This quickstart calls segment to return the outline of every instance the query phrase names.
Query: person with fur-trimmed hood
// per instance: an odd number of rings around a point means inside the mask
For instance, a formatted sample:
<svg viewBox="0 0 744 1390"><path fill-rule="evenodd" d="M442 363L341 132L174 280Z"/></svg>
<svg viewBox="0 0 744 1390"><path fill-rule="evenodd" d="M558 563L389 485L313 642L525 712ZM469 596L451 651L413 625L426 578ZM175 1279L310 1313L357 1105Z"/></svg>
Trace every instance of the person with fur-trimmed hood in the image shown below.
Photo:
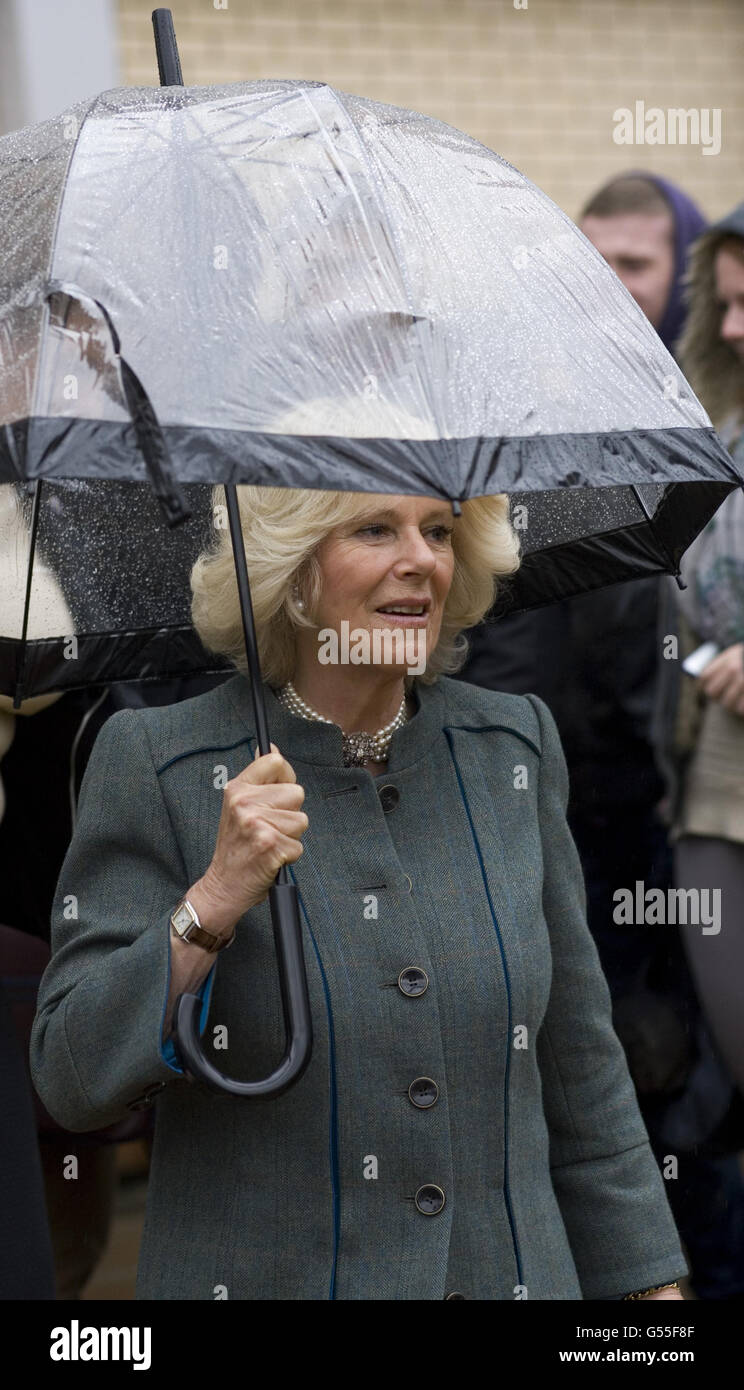
<svg viewBox="0 0 744 1390"><path fill-rule="evenodd" d="M662 640L676 631L679 640L677 659L663 661L655 721L656 756L667 778L670 839L674 846L676 884L679 888L720 890L721 917L720 932L704 934L699 926L681 926L684 944L710 1026L733 1078L744 1096L744 1014L740 1006L744 973L744 923L740 912L744 893L744 489L733 491L681 559L681 577L687 587L679 591L672 580L665 581L660 612ZM744 461L744 201L694 242L687 274L689 313L679 348L679 364L727 448L738 462ZM682 662L693 649L706 642L715 642L720 651L697 678L682 673Z"/></svg>

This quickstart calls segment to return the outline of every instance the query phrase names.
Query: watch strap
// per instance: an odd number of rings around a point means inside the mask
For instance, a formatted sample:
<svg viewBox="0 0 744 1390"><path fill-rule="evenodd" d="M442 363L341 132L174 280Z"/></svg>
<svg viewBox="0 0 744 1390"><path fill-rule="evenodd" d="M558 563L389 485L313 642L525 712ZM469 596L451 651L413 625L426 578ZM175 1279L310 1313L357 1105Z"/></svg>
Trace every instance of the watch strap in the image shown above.
<svg viewBox="0 0 744 1390"><path fill-rule="evenodd" d="M188 898L184 897L180 900L171 916L171 923L179 938L195 944L208 952L213 954L231 945L235 939L236 933L234 928L231 937L220 936L202 927L195 908ZM187 906L193 918L192 923L184 933L179 932L173 922L173 918L182 906Z"/></svg>

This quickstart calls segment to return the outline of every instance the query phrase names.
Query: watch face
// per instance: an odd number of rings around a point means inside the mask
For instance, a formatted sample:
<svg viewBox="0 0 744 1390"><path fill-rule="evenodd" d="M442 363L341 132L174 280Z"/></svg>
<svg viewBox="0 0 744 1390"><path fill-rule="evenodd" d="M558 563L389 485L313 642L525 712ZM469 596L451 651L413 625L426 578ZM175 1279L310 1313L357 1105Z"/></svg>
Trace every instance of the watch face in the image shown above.
<svg viewBox="0 0 744 1390"><path fill-rule="evenodd" d="M182 904L173 915L172 920L174 927L179 934L183 934L193 923L193 917L186 905Z"/></svg>

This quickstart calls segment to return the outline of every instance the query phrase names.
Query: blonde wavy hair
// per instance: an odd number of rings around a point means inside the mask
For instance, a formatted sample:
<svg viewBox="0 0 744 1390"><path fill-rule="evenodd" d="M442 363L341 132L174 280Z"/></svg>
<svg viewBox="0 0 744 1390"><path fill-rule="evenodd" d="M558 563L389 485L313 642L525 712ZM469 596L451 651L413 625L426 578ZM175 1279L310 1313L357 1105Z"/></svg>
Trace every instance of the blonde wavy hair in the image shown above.
<svg viewBox="0 0 744 1390"><path fill-rule="evenodd" d="M312 617L322 589L321 568L314 552L335 528L358 520L362 525L379 511L380 499L363 493L259 487L239 485L237 491L262 676L269 685L279 687L293 678L296 658L295 633L299 627L318 628ZM507 495L502 494L462 501L462 514L454 519L452 543L455 558L452 583L445 604L438 643L418 680L431 685L439 675L456 672L467 658L468 646L463 630L477 625L491 608L500 589L500 577L515 573L520 563L519 540L511 525ZM192 620L202 642L209 651L226 657L242 672L248 671L235 570L223 486L216 486L212 495L216 539L198 558L191 572ZM292 592L295 585L306 608L299 609Z"/></svg>

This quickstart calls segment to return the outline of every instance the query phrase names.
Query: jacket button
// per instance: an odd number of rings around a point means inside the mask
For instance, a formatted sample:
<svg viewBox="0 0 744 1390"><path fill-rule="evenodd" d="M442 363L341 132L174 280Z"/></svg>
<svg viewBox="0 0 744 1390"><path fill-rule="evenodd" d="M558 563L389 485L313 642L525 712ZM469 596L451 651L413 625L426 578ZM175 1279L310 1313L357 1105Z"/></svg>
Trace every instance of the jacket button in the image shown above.
<svg viewBox="0 0 744 1390"><path fill-rule="evenodd" d="M418 1108L428 1108L434 1105L438 1099L439 1091L438 1084L429 1077L420 1077L409 1083L408 1094L412 1104Z"/></svg>
<svg viewBox="0 0 744 1390"><path fill-rule="evenodd" d="M445 1296L445 1301L456 1300L466 1300L467 1296L460 1292L455 1291Z"/></svg>
<svg viewBox="0 0 744 1390"><path fill-rule="evenodd" d="M410 997L418 996L424 993L428 987L429 980L425 971L418 967L407 967L401 971L398 977L398 988L406 995Z"/></svg>
<svg viewBox="0 0 744 1390"><path fill-rule="evenodd" d="M386 784L377 789L384 814L388 814L396 808L400 799L400 794L397 788L391 784Z"/></svg>
<svg viewBox="0 0 744 1390"><path fill-rule="evenodd" d="M445 1194L442 1188L434 1184L424 1184L416 1192L414 1199L416 1207L422 1214L431 1215L438 1214L443 1208L445 1204Z"/></svg>

